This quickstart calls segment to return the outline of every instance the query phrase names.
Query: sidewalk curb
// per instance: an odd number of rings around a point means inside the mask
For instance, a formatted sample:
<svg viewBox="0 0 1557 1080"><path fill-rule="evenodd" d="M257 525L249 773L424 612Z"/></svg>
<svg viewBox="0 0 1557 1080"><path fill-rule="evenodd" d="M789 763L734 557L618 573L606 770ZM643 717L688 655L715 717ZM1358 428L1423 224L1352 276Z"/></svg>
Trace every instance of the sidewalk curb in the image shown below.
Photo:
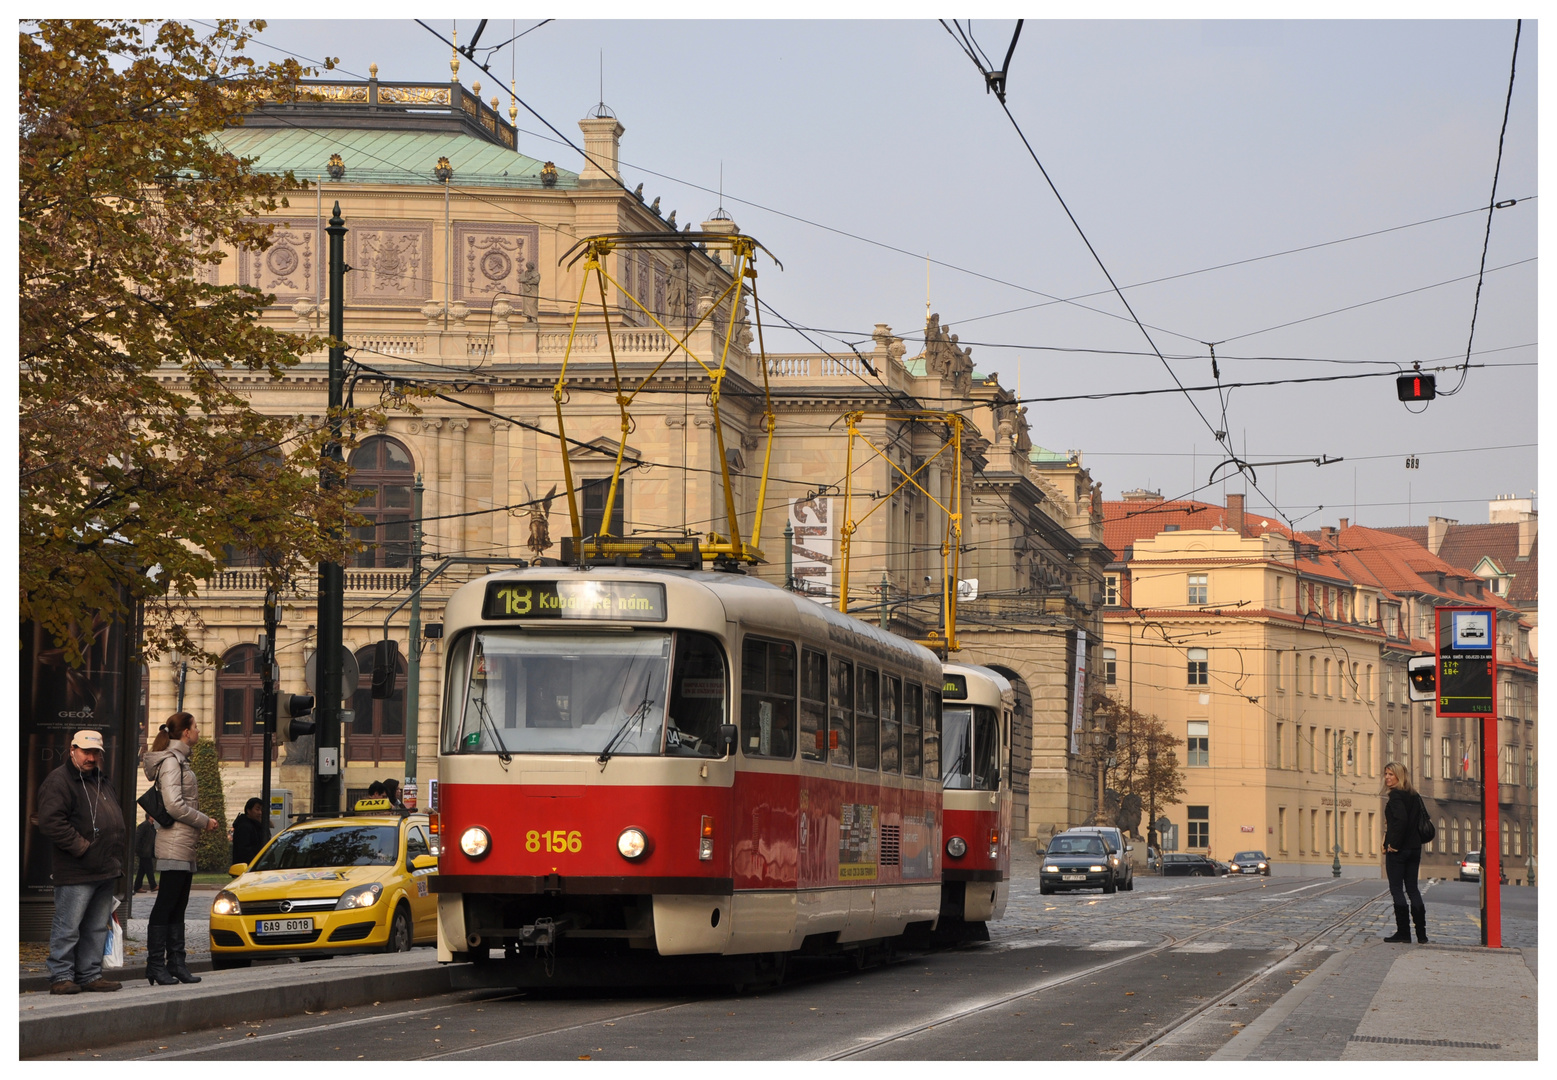
<svg viewBox="0 0 1557 1080"><path fill-rule="evenodd" d="M1346 960L1361 949L1338 950L1318 968L1282 997L1208 1059L1212 1061L1243 1061L1311 994L1321 986L1324 978L1336 973Z"/></svg>
<svg viewBox="0 0 1557 1080"><path fill-rule="evenodd" d="M37 1017L20 1018L18 1057L27 1058L79 1048L83 1027L90 1027L95 1044L111 1044L263 1018L267 1019L391 1000L434 995L450 992L450 970L448 965L430 965L426 968L384 972L350 971L305 983L285 983L236 989L207 985L182 993L169 987L165 996L138 995L122 1002L105 1003L96 995L86 995L91 1005Z"/></svg>

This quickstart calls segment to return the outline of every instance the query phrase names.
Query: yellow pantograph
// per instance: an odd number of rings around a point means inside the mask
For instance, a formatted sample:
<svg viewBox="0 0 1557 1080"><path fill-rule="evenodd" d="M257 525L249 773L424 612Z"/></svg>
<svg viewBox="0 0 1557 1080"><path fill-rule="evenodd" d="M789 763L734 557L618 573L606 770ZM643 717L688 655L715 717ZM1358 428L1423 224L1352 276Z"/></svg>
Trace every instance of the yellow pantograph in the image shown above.
<svg viewBox="0 0 1557 1080"><path fill-rule="evenodd" d="M849 437L846 459L844 520L839 541L839 555L842 566L839 611L848 614L849 599L850 544L857 527L906 487L915 488L945 513L946 528L941 547L942 563L942 625L917 643L943 654L961 650L956 631L957 585L960 574L960 554L962 543L962 440L965 421L960 413L935 410L857 410L845 414ZM859 422L867 415L880 416L888 420L940 422L948 425L947 437L940 447L911 472L905 470L858 429ZM854 456L856 439L903 477L899 483L857 521L852 518L852 490L855 467ZM949 505L924 487L918 478L928 467L950 450L951 491Z"/></svg>
<svg viewBox="0 0 1557 1080"><path fill-rule="evenodd" d="M710 380L708 396L721 474L728 533L710 532L696 547L705 558L754 564L764 561L760 547L763 516L776 420L770 394L768 365L763 344L760 306L756 299L756 251L773 254L752 238L740 233L664 233L607 234L584 238L563 255L583 249L568 265L584 259L583 274L563 360L553 393L575 556L582 561L643 556L646 544L610 534L629 433L633 430L632 407L638 396L679 351L698 365ZM591 281L596 284L620 413L621 433L598 534L585 538L568 448L564 406L567 400L568 368ZM627 287L610 275L605 266L605 257L618 248L684 250L693 243L732 253L732 271L729 285L683 334L671 330ZM730 475L720 408L721 391L736 330L736 315L745 292L751 292L764 397L763 419L767 440L750 543L743 539ZM624 379L618 358L607 297L608 283L673 341L671 348L634 386ZM722 338L714 343L720 354L716 363L695 355L687 343L694 332L727 302L729 315ZM671 556L681 551L662 552L668 542L657 539L646 545Z"/></svg>

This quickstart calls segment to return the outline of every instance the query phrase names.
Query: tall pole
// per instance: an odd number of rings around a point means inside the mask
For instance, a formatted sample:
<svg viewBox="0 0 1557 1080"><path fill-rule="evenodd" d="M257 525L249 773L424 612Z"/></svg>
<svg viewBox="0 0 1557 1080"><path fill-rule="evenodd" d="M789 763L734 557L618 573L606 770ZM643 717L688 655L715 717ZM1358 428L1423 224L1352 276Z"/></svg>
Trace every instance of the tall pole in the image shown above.
<svg viewBox="0 0 1557 1080"><path fill-rule="evenodd" d="M794 532L792 524L786 523L784 531L785 569L785 588L793 590L795 586L793 570L793 542Z"/></svg>
<svg viewBox="0 0 1557 1080"><path fill-rule="evenodd" d="M262 781L260 797L264 808L268 829L271 811L272 757L278 713L278 699L275 675L276 636L278 620L277 610L279 598L274 588L266 590L264 607L265 643L261 658L262 668L261 724L263 728Z"/></svg>
<svg viewBox="0 0 1557 1080"><path fill-rule="evenodd" d="M317 739L318 761L314 785L313 814L337 815L341 802L340 719L342 676L343 569L339 563L325 562L318 567L319 588L317 624L318 663ZM326 489L340 486L343 457L340 443L345 361L343 304L345 227L337 200L326 232L329 237L329 334L328 397L330 440L325 447L321 481Z"/></svg>
<svg viewBox="0 0 1557 1080"><path fill-rule="evenodd" d="M1338 781L1341 763L1342 736L1337 728L1334 743L1334 759L1332 763L1333 788L1332 811L1334 821L1332 877L1340 878L1342 869L1339 857L1341 830L1341 814L1338 802Z"/></svg>
<svg viewBox="0 0 1557 1080"><path fill-rule="evenodd" d="M404 720L405 758L403 790L414 797L418 794L417 783L419 698L419 660L421 647L420 601L422 545L423 539L422 519L424 486L422 475L417 473L413 489L412 559L411 601L407 649L407 678Z"/></svg>

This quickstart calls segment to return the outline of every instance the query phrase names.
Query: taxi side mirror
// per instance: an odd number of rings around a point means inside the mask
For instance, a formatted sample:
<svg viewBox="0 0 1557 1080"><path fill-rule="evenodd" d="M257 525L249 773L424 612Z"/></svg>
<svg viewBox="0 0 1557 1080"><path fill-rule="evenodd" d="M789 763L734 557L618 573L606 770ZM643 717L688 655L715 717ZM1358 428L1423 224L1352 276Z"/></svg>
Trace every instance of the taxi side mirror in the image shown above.
<svg viewBox="0 0 1557 1080"><path fill-rule="evenodd" d="M437 868L438 861L437 857L429 854L414 856L411 861L412 870L429 869Z"/></svg>
<svg viewBox="0 0 1557 1080"><path fill-rule="evenodd" d="M247 870L247 863L234 863L229 866L228 873L235 878L244 874Z"/></svg>

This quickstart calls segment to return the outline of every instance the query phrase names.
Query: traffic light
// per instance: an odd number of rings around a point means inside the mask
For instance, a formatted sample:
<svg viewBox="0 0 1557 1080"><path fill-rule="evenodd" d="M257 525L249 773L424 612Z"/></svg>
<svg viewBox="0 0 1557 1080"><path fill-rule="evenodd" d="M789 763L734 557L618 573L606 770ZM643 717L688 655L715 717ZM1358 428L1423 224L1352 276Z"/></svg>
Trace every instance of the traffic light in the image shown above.
<svg viewBox="0 0 1557 1080"><path fill-rule="evenodd" d="M1407 663L1408 695L1411 702L1430 702L1436 699L1437 658L1433 655L1421 655L1410 658Z"/></svg>
<svg viewBox="0 0 1557 1080"><path fill-rule="evenodd" d="M1416 372L1397 377L1397 396L1401 402L1423 402L1433 400L1436 396L1436 379L1434 375Z"/></svg>
<svg viewBox="0 0 1557 1080"><path fill-rule="evenodd" d="M393 697L397 687L397 673L400 665L398 643L392 639L386 638L375 643L371 696L375 699L388 699Z"/></svg>
<svg viewBox="0 0 1557 1080"><path fill-rule="evenodd" d="M287 696L285 703L284 717L281 721L281 734L285 741L292 742L301 737L314 734L316 729L316 722L311 716L315 702L314 696L309 694L293 694Z"/></svg>

